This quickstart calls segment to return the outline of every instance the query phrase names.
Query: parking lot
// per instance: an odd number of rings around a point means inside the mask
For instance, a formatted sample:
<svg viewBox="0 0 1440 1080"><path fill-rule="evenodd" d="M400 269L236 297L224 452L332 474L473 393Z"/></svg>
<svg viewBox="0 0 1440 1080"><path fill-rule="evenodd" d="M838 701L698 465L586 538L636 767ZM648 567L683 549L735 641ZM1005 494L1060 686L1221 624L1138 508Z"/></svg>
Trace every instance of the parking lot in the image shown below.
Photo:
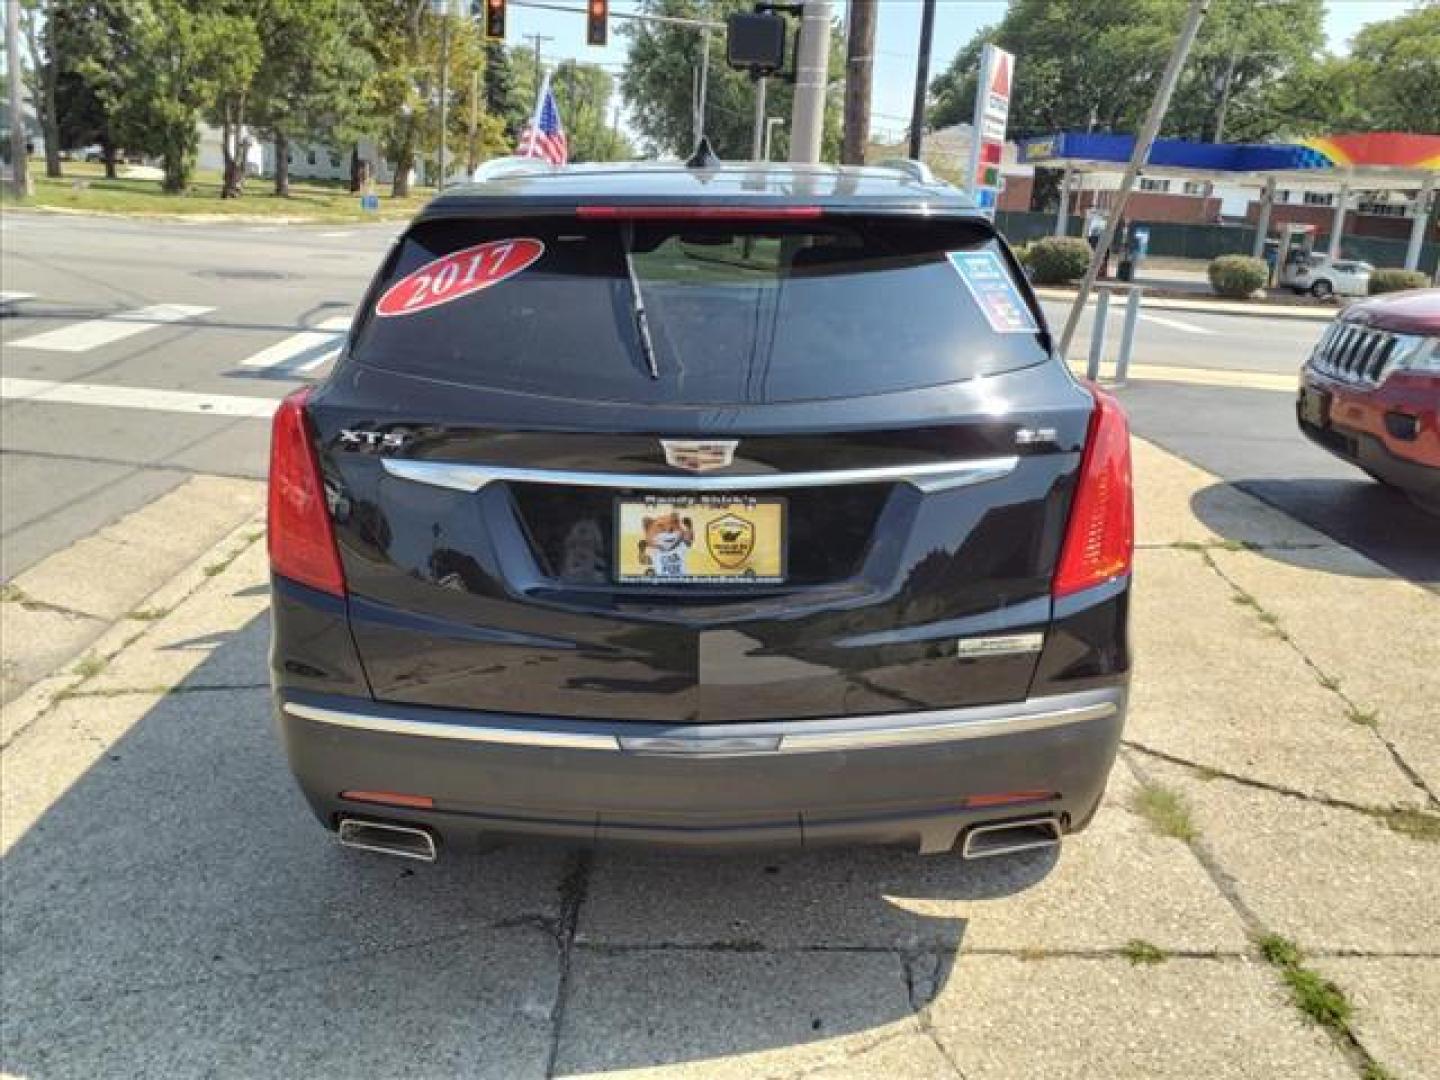
<svg viewBox="0 0 1440 1080"><path fill-rule="evenodd" d="M1433 1032L1440 987L1440 526L1299 439L1284 386L1323 323L1170 312L1142 326L1136 381L1120 393L1134 415L1138 519L1132 704L1122 753L1097 820L1058 851L979 861L877 849L685 856L498 843L413 865L343 850L312 820L291 780L270 722L263 505L265 418L281 394L318 374L394 227L260 232L233 226L136 226L6 214L6 289L31 294L4 317L5 671L0 841L3 845L3 1072L15 1076L350 1076L1197 1077L1440 1077Z"/></svg>

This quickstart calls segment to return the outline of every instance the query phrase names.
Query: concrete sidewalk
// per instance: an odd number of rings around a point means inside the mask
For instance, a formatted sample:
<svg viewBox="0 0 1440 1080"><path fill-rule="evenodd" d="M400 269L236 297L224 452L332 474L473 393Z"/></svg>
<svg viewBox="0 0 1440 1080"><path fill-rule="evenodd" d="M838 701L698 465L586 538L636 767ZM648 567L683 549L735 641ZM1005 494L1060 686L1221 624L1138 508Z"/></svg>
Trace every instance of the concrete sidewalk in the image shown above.
<svg viewBox="0 0 1440 1080"><path fill-rule="evenodd" d="M37 683L6 709L0 839L3 850L3 1069L8 1076L544 1076L548 1075L894 1077L1440 1077L1432 1017L1440 1013L1440 663L1440 600L1166 453L1137 442L1140 525L1134 624L1137 669L1128 740L1095 825L1054 853L975 863L881 850L686 858L505 844L417 867L340 850L313 822L288 777L267 713L265 556L255 520L243 523L147 604L164 614L96 640L91 662Z"/></svg>

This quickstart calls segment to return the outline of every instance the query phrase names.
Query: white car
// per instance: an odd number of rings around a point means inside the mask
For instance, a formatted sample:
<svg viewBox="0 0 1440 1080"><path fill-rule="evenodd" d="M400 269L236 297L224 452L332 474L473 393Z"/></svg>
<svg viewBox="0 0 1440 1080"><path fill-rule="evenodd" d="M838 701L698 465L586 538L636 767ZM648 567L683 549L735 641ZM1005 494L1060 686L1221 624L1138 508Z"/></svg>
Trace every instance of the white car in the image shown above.
<svg viewBox="0 0 1440 1080"><path fill-rule="evenodd" d="M1311 253L1307 258L1287 266L1282 283L1300 293L1307 292L1321 298L1336 295L1348 297L1363 297L1368 295L1370 276L1374 269L1372 264L1355 260L1331 260L1327 254Z"/></svg>

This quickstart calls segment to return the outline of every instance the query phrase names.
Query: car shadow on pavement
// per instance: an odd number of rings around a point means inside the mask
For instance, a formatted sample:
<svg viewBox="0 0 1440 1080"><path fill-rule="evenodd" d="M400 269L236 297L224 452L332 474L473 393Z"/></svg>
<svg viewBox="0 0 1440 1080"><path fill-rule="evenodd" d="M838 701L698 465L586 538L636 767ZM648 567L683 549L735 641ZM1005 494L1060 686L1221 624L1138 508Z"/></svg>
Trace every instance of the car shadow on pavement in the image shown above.
<svg viewBox="0 0 1440 1080"><path fill-rule="evenodd" d="M1381 576L1360 559L1326 559L1310 544L1269 543L1250 545L1251 535L1237 532L1233 490L1239 489L1359 553L1397 575L1420 585L1440 586L1440 517L1424 512L1399 491L1362 478L1352 481L1326 478L1284 479L1265 478L1215 484L1199 491L1190 499L1193 512L1205 526L1223 538L1246 543L1265 557L1306 568L1324 567L1332 572L1364 577Z"/></svg>
<svg viewBox="0 0 1440 1080"><path fill-rule="evenodd" d="M504 843L457 851L430 867L342 849L316 824L291 780L271 719L260 617L222 639L176 689L72 696L11 745L6 766L43 771L79 761L79 778L45 806L6 804L32 822L5 856L3 886L3 1056L0 1071L24 1077L119 1075L483 1075L510 1078L673 1063L780 1049L905 1023L943 985L967 929L954 904L1012 896L1045 879L1057 861L1052 851L981 862L872 849L699 857Z"/></svg>

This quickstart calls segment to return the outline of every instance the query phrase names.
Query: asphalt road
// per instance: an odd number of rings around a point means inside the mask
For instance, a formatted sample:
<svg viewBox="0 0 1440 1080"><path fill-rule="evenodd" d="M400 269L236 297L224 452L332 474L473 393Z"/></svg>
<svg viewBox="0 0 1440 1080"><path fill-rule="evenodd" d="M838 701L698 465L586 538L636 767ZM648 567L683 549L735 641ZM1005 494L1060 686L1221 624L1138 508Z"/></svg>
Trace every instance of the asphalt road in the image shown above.
<svg viewBox="0 0 1440 1080"><path fill-rule="evenodd" d="M0 223L3 291L31 295L5 304L0 329L5 387L0 442L0 483L4 486L3 575L6 579L198 473L260 478L264 474L268 403L327 370L326 358L399 225L318 226L166 223L10 213ZM1295 430L1287 392L1137 382L1123 391L1136 431L1415 580L1440 584L1440 525L1303 440ZM1323 324L1289 319L1156 310L1142 314L1135 362L1172 367L1289 374L1297 370ZM1085 316L1074 352L1085 356L1092 320ZM1046 304L1052 323L1063 323L1064 305ZM1114 311L1110 334L1118 335L1121 313Z"/></svg>

